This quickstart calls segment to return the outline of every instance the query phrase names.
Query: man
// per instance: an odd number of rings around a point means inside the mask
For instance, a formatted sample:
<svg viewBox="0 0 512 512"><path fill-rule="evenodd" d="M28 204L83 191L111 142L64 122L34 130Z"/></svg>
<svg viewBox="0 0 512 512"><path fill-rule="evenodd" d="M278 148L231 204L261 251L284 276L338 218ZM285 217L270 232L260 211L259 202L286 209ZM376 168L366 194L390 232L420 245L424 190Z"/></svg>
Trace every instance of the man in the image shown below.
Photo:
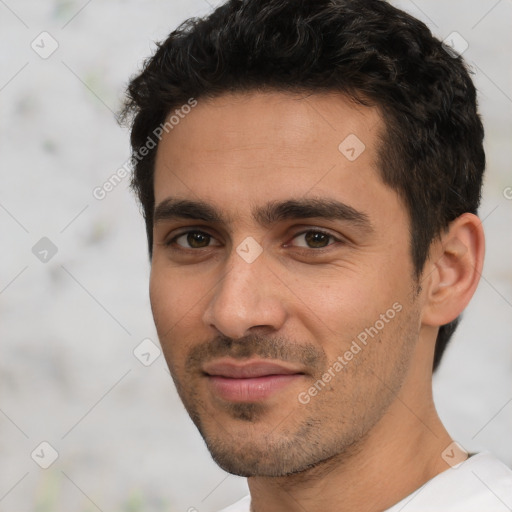
<svg viewBox="0 0 512 512"><path fill-rule="evenodd" d="M461 58L434 38L424 24L384 2L377 0L231 0L204 19L189 20L170 35L130 84L124 114L132 119L133 185L143 207L151 259L150 298L159 338L180 397L217 463L228 472L248 477L250 495L225 511L273 512L278 511L499 511L512 509L512 472L489 453L469 454L452 439L439 419L432 398L432 376L462 312L475 292L483 266L484 234L477 212L485 163L482 125L477 113L475 89Z"/></svg>

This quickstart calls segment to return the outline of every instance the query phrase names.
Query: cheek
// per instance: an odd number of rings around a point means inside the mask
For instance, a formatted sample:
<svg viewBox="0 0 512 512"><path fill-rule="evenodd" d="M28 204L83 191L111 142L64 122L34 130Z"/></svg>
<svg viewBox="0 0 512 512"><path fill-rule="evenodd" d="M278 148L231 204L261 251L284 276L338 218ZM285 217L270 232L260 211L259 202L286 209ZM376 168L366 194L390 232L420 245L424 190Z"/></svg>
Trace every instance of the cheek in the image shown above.
<svg viewBox="0 0 512 512"><path fill-rule="evenodd" d="M167 326L176 324L188 311L192 309L194 303L198 301L197 296L200 291L197 285L197 279L186 277L183 272L176 268L169 267L158 261L154 261L152 265L149 286L150 298L153 315L157 325Z"/></svg>
<svg viewBox="0 0 512 512"><path fill-rule="evenodd" d="M186 351L192 340L197 338L202 327L202 314L209 296L208 292L212 287L207 280L197 275L191 275L182 269L170 268L153 263L151 271L149 291L151 305L154 321L162 347L166 353L172 352L173 356Z"/></svg>
<svg viewBox="0 0 512 512"><path fill-rule="evenodd" d="M391 331L390 326L397 314L396 308L401 309L400 305L392 306L397 303L403 303L403 291L398 283L391 284L375 282L378 277L375 273L355 272L351 273L335 272L315 280L314 285L308 280L300 286L298 281L293 285L299 300L294 314L301 318L301 323L322 346L331 362L349 350L353 341L358 339L367 340L377 339Z"/></svg>
<svg viewBox="0 0 512 512"><path fill-rule="evenodd" d="M182 292L176 293L178 289L172 280L167 279L157 272L152 269L150 281L150 300L153 317L159 340L168 366L173 376L178 375L182 359L186 350L186 344L182 337L183 329L180 320L184 317L186 312L185 303Z"/></svg>
<svg viewBox="0 0 512 512"><path fill-rule="evenodd" d="M168 326L172 325L173 321L173 317L176 313L176 298L172 292L172 289L170 283L159 272L155 271L155 267L153 263L149 285L149 293L152 312L155 324L160 335L161 330Z"/></svg>
<svg viewBox="0 0 512 512"><path fill-rule="evenodd" d="M334 268L317 270L314 275L307 273L303 275L293 277L289 282L293 295L298 298L297 305L312 321L311 327L316 325L337 333L342 332L348 327L369 313L375 306L377 299L372 278L360 268L355 265L349 267L338 265Z"/></svg>
<svg viewBox="0 0 512 512"><path fill-rule="evenodd" d="M179 286L171 276L165 274L157 271L153 267L151 272L149 292L152 312L156 330L166 358L168 359L170 350L175 354L178 344L169 341L178 336L183 318L186 314L187 294L187 290Z"/></svg>

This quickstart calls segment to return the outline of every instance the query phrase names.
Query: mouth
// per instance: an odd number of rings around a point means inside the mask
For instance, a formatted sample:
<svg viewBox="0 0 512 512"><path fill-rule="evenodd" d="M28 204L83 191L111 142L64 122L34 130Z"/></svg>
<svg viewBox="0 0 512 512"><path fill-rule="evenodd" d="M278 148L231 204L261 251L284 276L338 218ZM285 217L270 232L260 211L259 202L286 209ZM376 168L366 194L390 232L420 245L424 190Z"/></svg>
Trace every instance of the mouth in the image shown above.
<svg viewBox="0 0 512 512"><path fill-rule="evenodd" d="M239 402L256 402L264 400L279 391L303 378L305 374L302 368L284 363L261 360L252 360L241 362L230 359L223 359L208 363L203 366L203 372L213 393L226 401Z"/></svg>

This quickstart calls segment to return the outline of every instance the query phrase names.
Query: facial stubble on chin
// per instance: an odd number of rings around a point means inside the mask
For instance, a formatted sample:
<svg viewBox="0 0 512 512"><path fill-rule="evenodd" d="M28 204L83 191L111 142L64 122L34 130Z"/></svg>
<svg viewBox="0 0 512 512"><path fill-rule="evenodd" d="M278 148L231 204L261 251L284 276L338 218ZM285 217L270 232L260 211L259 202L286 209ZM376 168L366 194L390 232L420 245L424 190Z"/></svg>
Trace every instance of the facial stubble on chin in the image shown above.
<svg viewBox="0 0 512 512"><path fill-rule="evenodd" d="M255 476L278 477L301 473L313 467L328 466L325 462L336 458L347 459L360 449L362 440L385 412L403 377L407 366L407 356L402 351L396 370L401 374L393 377L394 390L384 391L378 381L374 403L368 403L361 416L346 415L348 410L341 410L337 420L333 415L329 426L324 422L326 412L333 409L331 387L327 386L308 405L299 405L286 416L279 418L279 411L263 403L232 403L224 401L205 403L186 375L199 377L204 362L227 356L241 360L255 357L279 360L303 365L314 383L321 378L329 366L326 354L317 346L295 344L283 339L260 336L250 336L236 340L222 336L192 348L186 360L184 374L179 378L171 371L181 398L190 416L204 439L213 458L219 466L231 473L248 477ZM354 383L376 378L363 355L350 362L350 378L344 371L337 379L347 378ZM409 318L394 335L408 339L415 334L409 330L413 326ZM360 403L366 403L368 396L353 397ZM224 423L225 415L234 420L231 425ZM377 339L372 342L379 346L383 340ZM240 428L242 423L248 426Z"/></svg>
<svg viewBox="0 0 512 512"><path fill-rule="evenodd" d="M295 364L306 368L306 371L316 379L321 377L327 366L327 355L317 347L311 344L305 345L292 344L287 340L258 335L250 335L236 340L222 335L211 341L203 343L192 348L186 359L185 368L185 375L197 377L203 373L201 369L205 363L223 357L229 357L239 361L255 358L268 359ZM201 421L199 410L206 411L206 407L194 389L186 385L186 379L183 384L171 367L171 373L179 394L194 423L200 428ZM223 402L223 410L234 419L247 422L253 422L262 417L268 409L267 405L260 403L237 403Z"/></svg>
<svg viewBox="0 0 512 512"><path fill-rule="evenodd" d="M254 476L277 477L296 475L321 466L327 471L330 466L326 462L340 455L347 456L358 451L357 441L364 435L360 425L348 425L350 418L340 419L339 429L349 434L336 441L332 439L334 432L327 433L322 428L322 419L332 388L327 385L322 391L322 398L312 400L308 405L296 403L295 409L280 416L280 411L264 403L232 403L225 401L205 404L190 380L183 379L184 387L171 370L181 398L192 420L198 429L216 463L226 471L241 476L250 477ZM195 346L186 358L185 375L199 375L201 366L208 361L226 356L240 360L256 357L299 364L305 367L309 378L316 383L328 369L327 355L318 347L313 345L297 345L285 339L251 336L236 340L221 336L210 342ZM233 421L235 434L225 423L221 416L227 416ZM238 429L243 422L248 428ZM326 433L331 440L326 443Z"/></svg>
<svg viewBox="0 0 512 512"><path fill-rule="evenodd" d="M189 415L205 441L214 460L226 471L243 476L250 476L251 470L256 470L261 460L261 453L254 456L244 450L243 460L232 454L236 452L230 444L239 442L227 431L221 416L227 417L235 423L248 425L252 433L259 436L260 428L269 428L268 418L273 408L264 403L238 403L221 400L205 403L204 398L193 383L197 383L205 377L201 369L206 362L223 357L229 357L240 361L255 358L268 359L291 363L304 368L306 372L316 380L321 377L327 367L327 356L320 348L312 344L302 345L280 338L254 334L235 340L221 335L210 341L199 344L191 349L186 359L183 374L178 376L177 371L170 362L171 373L181 399ZM214 426L217 434L207 427L207 422ZM244 440L249 441L250 433ZM276 424L273 428L280 426Z"/></svg>

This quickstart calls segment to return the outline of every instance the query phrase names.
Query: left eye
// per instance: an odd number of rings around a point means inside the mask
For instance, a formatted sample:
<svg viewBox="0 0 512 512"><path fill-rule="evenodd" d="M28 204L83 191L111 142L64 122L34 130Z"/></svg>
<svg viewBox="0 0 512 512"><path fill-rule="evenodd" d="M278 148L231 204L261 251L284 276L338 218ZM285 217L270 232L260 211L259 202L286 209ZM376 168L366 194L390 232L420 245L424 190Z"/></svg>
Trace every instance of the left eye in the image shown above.
<svg viewBox="0 0 512 512"><path fill-rule="evenodd" d="M310 230L305 232L300 233L293 238L293 240L298 240L302 243L296 244L296 246L308 248L319 249L326 247L330 245L329 240L338 241L333 235L326 233L322 231L314 230Z"/></svg>

